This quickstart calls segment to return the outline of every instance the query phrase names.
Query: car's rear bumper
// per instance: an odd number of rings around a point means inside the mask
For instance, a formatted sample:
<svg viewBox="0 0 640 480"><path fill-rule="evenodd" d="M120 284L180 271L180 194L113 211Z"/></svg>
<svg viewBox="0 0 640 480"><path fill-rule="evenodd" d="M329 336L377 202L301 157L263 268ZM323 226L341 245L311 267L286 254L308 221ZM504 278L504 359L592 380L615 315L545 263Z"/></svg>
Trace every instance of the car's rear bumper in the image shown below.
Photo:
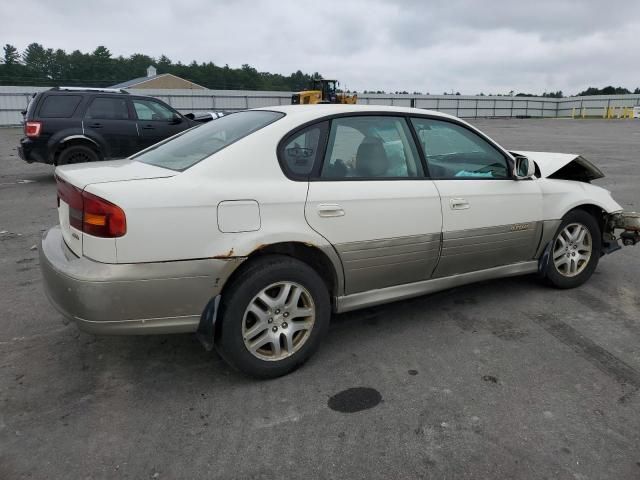
<svg viewBox="0 0 640 480"><path fill-rule="evenodd" d="M29 163L39 162L40 163L49 163L46 145L41 144L41 142L36 142L26 137L21 139L18 148L18 154L21 159Z"/></svg>
<svg viewBox="0 0 640 480"><path fill-rule="evenodd" d="M83 257L78 257L65 245L60 227L54 227L43 236L40 251L40 261L46 293L53 305L65 316L75 321L82 330L98 334L156 334L188 332L196 332L201 315L210 299L219 294L228 277L243 260L235 258L227 260L209 259L133 264L105 264Z"/></svg>

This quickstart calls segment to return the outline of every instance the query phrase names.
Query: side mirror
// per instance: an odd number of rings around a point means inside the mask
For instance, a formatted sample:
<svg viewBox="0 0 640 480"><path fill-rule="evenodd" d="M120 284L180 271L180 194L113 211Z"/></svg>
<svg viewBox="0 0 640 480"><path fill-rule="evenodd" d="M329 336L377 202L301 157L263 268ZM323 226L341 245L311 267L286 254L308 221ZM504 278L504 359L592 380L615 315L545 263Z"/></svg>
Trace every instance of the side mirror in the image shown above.
<svg viewBox="0 0 640 480"><path fill-rule="evenodd" d="M534 178L535 174L535 163L531 160L526 157L522 156L516 156L515 169L514 175L517 180L522 180Z"/></svg>
<svg viewBox="0 0 640 480"><path fill-rule="evenodd" d="M175 114L174 115L170 122L172 124L180 124L183 120L184 119L180 116Z"/></svg>

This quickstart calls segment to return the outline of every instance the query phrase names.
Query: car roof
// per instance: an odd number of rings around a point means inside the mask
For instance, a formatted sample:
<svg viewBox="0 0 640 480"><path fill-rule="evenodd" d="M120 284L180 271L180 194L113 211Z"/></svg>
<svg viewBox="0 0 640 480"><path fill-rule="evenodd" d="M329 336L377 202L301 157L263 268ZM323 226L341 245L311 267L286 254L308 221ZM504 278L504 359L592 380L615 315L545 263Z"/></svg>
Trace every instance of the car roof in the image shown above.
<svg viewBox="0 0 640 480"><path fill-rule="evenodd" d="M163 100L153 96L135 93L131 93L123 89L83 87L54 87L48 90L44 90L37 93L38 95L63 94L95 96L125 96L133 99L137 98Z"/></svg>
<svg viewBox="0 0 640 480"><path fill-rule="evenodd" d="M460 121L457 117L444 113L435 111L416 108L395 106L373 105L364 105L358 104L354 105L336 104L315 104L313 105L284 105L268 107L262 107L254 110L262 110L275 111L285 113L290 120L294 120L301 123L318 118L345 113L388 113L420 115L426 115Z"/></svg>
<svg viewBox="0 0 640 480"><path fill-rule="evenodd" d="M53 87L45 92L54 93L72 93L99 94L104 93L120 95L127 95L130 93L122 89L108 88L86 87L67 87L64 86L60 87Z"/></svg>

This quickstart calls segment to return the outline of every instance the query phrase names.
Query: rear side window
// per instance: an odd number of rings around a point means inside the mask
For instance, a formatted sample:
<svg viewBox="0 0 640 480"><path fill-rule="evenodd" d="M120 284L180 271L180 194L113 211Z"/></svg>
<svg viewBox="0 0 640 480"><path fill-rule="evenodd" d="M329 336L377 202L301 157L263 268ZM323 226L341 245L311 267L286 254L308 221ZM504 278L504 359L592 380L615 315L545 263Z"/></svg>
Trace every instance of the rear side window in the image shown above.
<svg viewBox="0 0 640 480"><path fill-rule="evenodd" d="M318 124L313 125L295 133L285 141L281 148L279 157L282 165L288 176L295 178L300 177L300 179L307 177L312 173L314 166L319 159L320 154L319 149L325 144L324 140L327 123L323 122Z"/></svg>
<svg viewBox="0 0 640 480"><path fill-rule="evenodd" d="M268 111L244 111L232 114L204 124L161 142L131 158L145 163L179 171L184 170L231 144L283 117L283 113Z"/></svg>
<svg viewBox="0 0 640 480"><path fill-rule="evenodd" d="M81 96L75 95L49 95L44 100L40 109L39 116L42 118L68 118L72 117L81 100Z"/></svg>
<svg viewBox="0 0 640 480"><path fill-rule="evenodd" d="M356 178L379 179L422 177L423 172L418 153L406 121L403 117L381 116L354 116L332 120L328 144L321 173L321 178L341 180Z"/></svg>
<svg viewBox="0 0 640 480"><path fill-rule="evenodd" d="M92 100L86 112L85 117L89 119L123 120L129 119L129 117L126 100L120 98L98 97Z"/></svg>

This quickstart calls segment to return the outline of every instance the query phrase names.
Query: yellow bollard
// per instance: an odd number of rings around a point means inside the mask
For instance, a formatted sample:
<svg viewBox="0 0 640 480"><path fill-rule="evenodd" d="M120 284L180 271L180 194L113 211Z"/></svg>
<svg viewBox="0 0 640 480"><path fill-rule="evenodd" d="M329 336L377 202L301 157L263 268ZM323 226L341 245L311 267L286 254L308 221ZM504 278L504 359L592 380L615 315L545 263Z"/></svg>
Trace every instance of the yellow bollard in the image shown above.
<svg viewBox="0 0 640 480"><path fill-rule="evenodd" d="M574 119L575 119L576 109L577 108L573 107L572 110L571 118Z"/></svg>
<svg viewBox="0 0 640 480"><path fill-rule="evenodd" d="M583 107L581 113L581 117L584 119L586 116L586 108Z"/></svg>
<svg viewBox="0 0 640 480"><path fill-rule="evenodd" d="M607 117L608 110L607 107L603 107L603 114L602 118L604 119L608 118Z"/></svg>

